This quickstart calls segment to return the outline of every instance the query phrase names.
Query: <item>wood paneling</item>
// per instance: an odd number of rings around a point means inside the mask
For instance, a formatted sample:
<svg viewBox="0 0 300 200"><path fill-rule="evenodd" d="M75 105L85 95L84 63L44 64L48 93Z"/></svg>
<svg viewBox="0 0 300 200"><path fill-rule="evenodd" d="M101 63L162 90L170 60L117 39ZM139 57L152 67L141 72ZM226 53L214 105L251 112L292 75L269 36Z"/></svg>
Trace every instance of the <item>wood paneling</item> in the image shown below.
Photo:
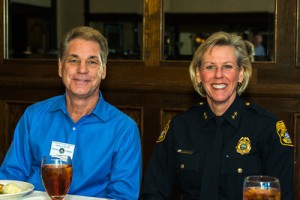
<svg viewBox="0 0 300 200"><path fill-rule="evenodd" d="M297 12L297 24L296 22L297 28L297 34L296 49L296 67L300 68L300 35L299 31L300 27L300 0L297 0L297 6L296 4Z"/></svg>
<svg viewBox="0 0 300 200"><path fill-rule="evenodd" d="M163 130L166 124L176 115L181 112L182 112L188 108L162 108L160 112L161 114L160 121L161 125L160 123L160 129Z"/></svg>
<svg viewBox="0 0 300 200"><path fill-rule="evenodd" d="M0 101L0 139L0 162L1 164L4 158L5 154L5 153L8 149L13 138L13 133L17 123L25 110L31 103L32 102L25 102L5 101L7 102Z"/></svg>
<svg viewBox="0 0 300 200"><path fill-rule="evenodd" d="M143 34L144 46L144 56L145 66L150 67L155 67L159 66L159 63L161 54L162 44L161 40L162 28L162 9L163 11L162 4L162 0L145 0L144 3L144 30Z"/></svg>
<svg viewBox="0 0 300 200"><path fill-rule="evenodd" d="M295 113L294 116L294 139L295 157L295 170L294 168L295 174L295 189L297 200L299 199L300 195L300 186L299 182L300 176L300 133L300 113Z"/></svg>
<svg viewBox="0 0 300 200"><path fill-rule="evenodd" d="M189 61L161 61L162 44L163 18L162 8L163 0L144 0L144 30L143 61L123 61L109 60L107 66L107 77L101 85L101 89L106 100L128 114L136 121L140 128L143 150L143 170L146 167L156 140L167 121L177 113L186 109L202 100L193 89L188 72ZM295 141L296 146L295 151L295 186L297 190L297 199L300 199L299 155L300 129L300 66L299 62L300 58L300 43L299 0L276 0L275 62L257 62L253 64L253 74L248 88L243 96L248 101L257 103L280 116L285 122ZM15 125L24 110L31 103L64 93L64 88L57 74L57 60L6 60L3 56L3 9L0 9L0 139L0 163L5 154L11 140ZM0 6L3 6L3 0L0 0Z"/></svg>
<svg viewBox="0 0 300 200"><path fill-rule="evenodd" d="M143 139L144 125L143 121L144 117L143 107L127 106L123 106L124 105L120 106L115 106L132 118L137 124L139 128L140 132L141 142Z"/></svg>

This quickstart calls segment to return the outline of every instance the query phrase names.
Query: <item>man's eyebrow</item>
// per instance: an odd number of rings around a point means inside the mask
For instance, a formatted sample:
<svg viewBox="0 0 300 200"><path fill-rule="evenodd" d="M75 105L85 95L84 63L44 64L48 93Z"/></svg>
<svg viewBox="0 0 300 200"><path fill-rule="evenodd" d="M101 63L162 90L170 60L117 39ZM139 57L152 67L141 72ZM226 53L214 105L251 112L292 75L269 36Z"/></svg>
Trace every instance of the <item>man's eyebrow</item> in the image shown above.
<svg viewBox="0 0 300 200"><path fill-rule="evenodd" d="M68 58L71 57L79 58L79 56L75 54L70 54L67 56Z"/></svg>
<svg viewBox="0 0 300 200"><path fill-rule="evenodd" d="M97 56L91 56L87 58L90 59L99 59L99 60L101 59Z"/></svg>

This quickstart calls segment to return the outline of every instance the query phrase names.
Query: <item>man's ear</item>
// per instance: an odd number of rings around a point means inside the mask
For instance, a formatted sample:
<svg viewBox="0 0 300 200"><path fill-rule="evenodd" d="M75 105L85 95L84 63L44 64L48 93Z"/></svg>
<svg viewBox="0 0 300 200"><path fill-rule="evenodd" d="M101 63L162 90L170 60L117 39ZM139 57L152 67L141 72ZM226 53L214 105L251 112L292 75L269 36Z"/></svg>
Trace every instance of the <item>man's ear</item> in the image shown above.
<svg viewBox="0 0 300 200"><path fill-rule="evenodd" d="M101 79L104 80L106 76L106 65L105 65L101 68L103 68L101 76Z"/></svg>
<svg viewBox="0 0 300 200"><path fill-rule="evenodd" d="M58 73L59 77L62 77L62 62L60 58L58 60Z"/></svg>

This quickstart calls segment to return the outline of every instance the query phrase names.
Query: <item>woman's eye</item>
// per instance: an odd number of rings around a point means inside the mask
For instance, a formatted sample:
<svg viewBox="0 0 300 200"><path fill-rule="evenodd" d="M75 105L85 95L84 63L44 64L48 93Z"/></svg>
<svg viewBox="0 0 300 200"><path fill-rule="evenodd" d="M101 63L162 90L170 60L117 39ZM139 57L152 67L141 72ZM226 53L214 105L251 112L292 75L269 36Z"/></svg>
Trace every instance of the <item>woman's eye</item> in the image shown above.
<svg viewBox="0 0 300 200"><path fill-rule="evenodd" d="M210 70L216 69L215 68L215 66L209 65L210 66L206 66L205 69Z"/></svg>
<svg viewBox="0 0 300 200"><path fill-rule="evenodd" d="M226 69L231 69L234 68L230 65L225 65L221 68Z"/></svg>

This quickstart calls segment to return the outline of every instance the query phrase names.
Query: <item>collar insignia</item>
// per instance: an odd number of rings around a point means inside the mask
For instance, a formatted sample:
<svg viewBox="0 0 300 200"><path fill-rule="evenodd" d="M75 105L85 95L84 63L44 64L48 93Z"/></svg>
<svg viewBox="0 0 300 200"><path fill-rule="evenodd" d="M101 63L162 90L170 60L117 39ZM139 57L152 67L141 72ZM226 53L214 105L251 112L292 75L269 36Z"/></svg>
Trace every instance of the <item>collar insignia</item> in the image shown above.
<svg viewBox="0 0 300 200"><path fill-rule="evenodd" d="M203 115L203 116L206 121L208 117L206 112L204 112Z"/></svg>
<svg viewBox="0 0 300 200"><path fill-rule="evenodd" d="M276 123L276 131L279 137L280 141L281 144L285 146L293 146L293 144L286 127L283 121L281 120Z"/></svg>
<svg viewBox="0 0 300 200"><path fill-rule="evenodd" d="M241 137L240 140L239 140L237 145L236 148L237 153L242 154L240 155L248 154L250 152L251 148L251 143L249 138L247 137Z"/></svg>
<svg viewBox="0 0 300 200"><path fill-rule="evenodd" d="M166 125L165 125L164 129L161 133L156 142L157 143L164 141L165 138L169 129L170 124L171 120L170 119Z"/></svg>
<svg viewBox="0 0 300 200"><path fill-rule="evenodd" d="M238 115L238 112L234 112L234 114L230 117L234 120Z"/></svg>

